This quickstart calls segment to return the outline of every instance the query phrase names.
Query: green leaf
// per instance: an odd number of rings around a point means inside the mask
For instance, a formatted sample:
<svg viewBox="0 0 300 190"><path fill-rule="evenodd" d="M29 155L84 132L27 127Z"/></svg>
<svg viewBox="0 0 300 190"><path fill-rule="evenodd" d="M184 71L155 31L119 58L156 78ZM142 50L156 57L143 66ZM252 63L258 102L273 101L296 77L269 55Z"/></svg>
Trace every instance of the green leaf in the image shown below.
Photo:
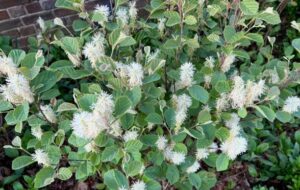
<svg viewBox="0 0 300 190"><path fill-rule="evenodd" d="M12 104L10 102L2 100L0 100L0 112L4 112L9 110L13 108Z"/></svg>
<svg viewBox="0 0 300 190"><path fill-rule="evenodd" d="M175 49L179 47L179 41L178 40L170 39L169 39L165 42L164 47L164 48L169 49Z"/></svg>
<svg viewBox="0 0 300 190"><path fill-rule="evenodd" d="M262 153L268 150L269 148L269 144L267 143L262 143L260 144L256 147L257 154L258 153Z"/></svg>
<svg viewBox="0 0 300 190"><path fill-rule="evenodd" d="M49 167L44 167L46 168L42 168L36 175L34 181L34 187L37 188L41 188L46 186L52 183L53 181L54 183L55 170L53 168Z"/></svg>
<svg viewBox="0 0 300 190"><path fill-rule="evenodd" d="M262 105L263 106L255 106L255 109L264 117L270 121L273 122L276 116L275 112L271 109L267 107Z"/></svg>
<svg viewBox="0 0 300 190"><path fill-rule="evenodd" d="M300 52L300 38L296 38L298 39L294 39L292 42L292 46L298 51L299 54Z"/></svg>
<svg viewBox="0 0 300 190"><path fill-rule="evenodd" d="M216 167L217 171L223 171L228 169L229 162L229 158L225 153L224 155L223 153L219 155L216 161Z"/></svg>
<svg viewBox="0 0 300 190"><path fill-rule="evenodd" d="M226 26L224 30L224 35L223 33L226 42L227 42L231 41L234 35L236 35L236 32L233 26Z"/></svg>
<svg viewBox="0 0 300 190"><path fill-rule="evenodd" d="M71 169L70 169L66 167L61 167L58 172L57 177L61 180L67 180L71 178L72 177L72 173Z"/></svg>
<svg viewBox="0 0 300 190"><path fill-rule="evenodd" d="M270 6L269 8L266 8L268 9L260 13L255 17L259 19L260 19L268 23L268 24L275 25L280 23L281 21L280 17L277 11L273 10Z"/></svg>
<svg viewBox="0 0 300 190"><path fill-rule="evenodd" d="M125 143L125 151L129 152L133 152L138 151L142 148L143 144L141 141L137 140L131 140Z"/></svg>
<svg viewBox="0 0 300 190"><path fill-rule="evenodd" d="M12 58L14 63L18 66L23 59L24 59L26 55L25 51L18 49L13 49L15 50L11 50L8 56Z"/></svg>
<svg viewBox="0 0 300 190"><path fill-rule="evenodd" d="M189 15L185 18L184 22L188 25L195 25L197 23L197 19L193 16L191 15Z"/></svg>
<svg viewBox="0 0 300 190"><path fill-rule="evenodd" d="M204 104L209 100L209 94L203 87L196 85L191 86L188 90L189 92L189 93L192 97L198 101L199 101Z"/></svg>
<svg viewBox="0 0 300 190"><path fill-rule="evenodd" d="M125 47L130 46L136 44L136 41L133 37L129 36L125 38L120 42L119 46L121 47Z"/></svg>
<svg viewBox="0 0 300 190"><path fill-rule="evenodd" d="M259 3L254 0L244 0L240 3L240 7L244 15L253 15L257 14L259 7Z"/></svg>
<svg viewBox="0 0 300 190"><path fill-rule="evenodd" d="M62 74L58 72L49 71L45 70L40 73L31 81L31 85L36 89L35 92L39 94L46 91L50 89L62 78Z"/></svg>
<svg viewBox="0 0 300 190"><path fill-rule="evenodd" d="M247 115L247 110L244 108L239 108L238 110L238 114L241 118L245 118Z"/></svg>
<svg viewBox="0 0 300 190"><path fill-rule="evenodd" d="M76 11L80 11L80 8L79 7L75 7L73 4L73 2L76 2L73 0L57 0L55 4L56 7L61 8L68 9Z"/></svg>
<svg viewBox="0 0 300 190"><path fill-rule="evenodd" d="M179 171L175 165L168 165L166 173L166 177L168 180L170 184L174 184L179 180L180 176Z"/></svg>
<svg viewBox="0 0 300 190"><path fill-rule="evenodd" d="M124 114L125 113L130 109L132 104L130 100L127 96L120 96L122 97L118 97L115 104L115 116L119 116Z"/></svg>
<svg viewBox="0 0 300 190"><path fill-rule="evenodd" d="M31 156L22 156L15 158L12 162L12 168L13 170L17 170L25 167L35 162L32 158Z"/></svg>
<svg viewBox="0 0 300 190"><path fill-rule="evenodd" d="M110 170L104 173L104 184L109 188L107 189L114 190L119 190L119 188L123 187L127 189L129 188L129 184L128 181L124 175L124 174L117 170Z"/></svg>
<svg viewBox="0 0 300 190"><path fill-rule="evenodd" d="M292 118L291 114L290 114L287 112L281 111L277 111L276 114L276 118L283 123L285 123L289 122Z"/></svg>
<svg viewBox="0 0 300 190"><path fill-rule="evenodd" d="M175 127L176 123L176 114L174 109L173 108L169 108L164 112L164 116L167 124L170 129L171 127L171 129Z"/></svg>
<svg viewBox="0 0 300 190"><path fill-rule="evenodd" d="M175 11L168 11L164 14L168 17L168 21L166 22L166 26L171 27L180 23L180 19L181 21L179 13Z"/></svg>
<svg viewBox="0 0 300 190"><path fill-rule="evenodd" d="M132 160L134 161L129 161L129 162L124 164L124 170L127 175L128 176L132 177L138 175L143 167L143 162Z"/></svg>
<svg viewBox="0 0 300 190"><path fill-rule="evenodd" d="M57 109L57 112L74 111L78 110L77 109L76 105L72 104L73 103L63 102L62 105L61 103Z"/></svg>
<svg viewBox="0 0 300 190"><path fill-rule="evenodd" d="M151 123L156 124L163 124L163 120L161 116L159 114L155 113L150 113L146 118L145 120Z"/></svg>
<svg viewBox="0 0 300 190"><path fill-rule="evenodd" d="M79 98L78 103L79 107L86 111L92 111L91 107L96 103L97 99L98 96L94 94L84 94L83 96Z"/></svg>
<svg viewBox="0 0 300 190"><path fill-rule="evenodd" d="M201 178L198 174L194 173L190 173L188 176L189 182L195 187L197 188L195 189L200 189L202 183L202 179Z"/></svg>
<svg viewBox="0 0 300 190"><path fill-rule="evenodd" d="M26 120L28 118L29 108L29 104L27 103L23 103L22 105L18 106L13 110L8 112L6 116L5 117L5 121L6 121L8 125L16 125L16 124Z"/></svg>
<svg viewBox="0 0 300 190"><path fill-rule="evenodd" d="M113 160L118 152L118 147L114 146L109 146L111 147L106 147L103 151L101 155L101 160L104 162L108 162Z"/></svg>
<svg viewBox="0 0 300 190"><path fill-rule="evenodd" d="M249 33L245 36L248 40L249 39L258 43L259 44L263 44L264 43L264 39L263 39L262 35L261 35L257 33Z"/></svg>
<svg viewBox="0 0 300 190"><path fill-rule="evenodd" d="M129 129L134 123L134 115L127 113L123 115L122 116L120 119L121 125L123 129Z"/></svg>

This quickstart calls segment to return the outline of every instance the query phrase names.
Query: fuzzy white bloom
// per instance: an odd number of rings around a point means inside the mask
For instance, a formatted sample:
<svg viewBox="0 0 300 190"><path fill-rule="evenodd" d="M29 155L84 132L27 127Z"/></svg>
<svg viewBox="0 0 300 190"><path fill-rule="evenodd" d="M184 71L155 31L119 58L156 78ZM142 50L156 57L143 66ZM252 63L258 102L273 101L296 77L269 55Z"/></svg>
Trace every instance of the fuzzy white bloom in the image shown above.
<svg viewBox="0 0 300 190"><path fill-rule="evenodd" d="M131 190L146 190L146 184L142 181L137 181L135 182L134 182L130 189Z"/></svg>
<svg viewBox="0 0 300 190"><path fill-rule="evenodd" d="M129 80L128 80L130 88L131 87L140 86L144 83L142 81L144 77L144 75L143 68L141 64L134 62L130 64L128 68L128 74Z"/></svg>
<svg viewBox="0 0 300 190"><path fill-rule="evenodd" d="M11 75L6 78L6 85L1 85L0 88L0 92L1 92L4 99L14 104L23 104L21 103L28 101L26 102L32 103L34 100L33 94L31 91L29 84L29 82L23 75L19 74L14 74L16 75Z"/></svg>
<svg viewBox="0 0 300 190"><path fill-rule="evenodd" d="M14 75L18 73L17 65L13 62L12 58L4 56L0 56L0 73L4 75L11 76L9 75Z"/></svg>
<svg viewBox="0 0 300 190"><path fill-rule="evenodd" d="M173 97L173 101L175 105L176 111L176 117L175 115L176 121L176 126L181 126L184 121L185 121L187 114L188 108L192 105L192 101L190 97L188 95L184 94L183 94L179 96L174 95Z"/></svg>
<svg viewBox="0 0 300 190"><path fill-rule="evenodd" d="M171 158L171 162L176 165L180 165L181 164L185 161L185 157L186 157L184 153L178 152L174 152L176 151L172 152Z"/></svg>
<svg viewBox="0 0 300 190"><path fill-rule="evenodd" d="M229 97L231 101L231 104L232 108L240 108L244 106L246 99L246 94L245 85L243 79L239 76L235 76L233 80L234 80L234 86L232 91L230 92Z"/></svg>
<svg viewBox="0 0 300 190"><path fill-rule="evenodd" d="M57 119L55 114L53 110L50 105L42 105L40 108L43 113L43 114L49 122L53 123L57 123Z"/></svg>
<svg viewBox="0 0 300 190"><path fill-rule="evenodd" d="M79 67L81 64L81 55L77 54L72 54L66 51L66 53L69 59L73 64L75 67Z"/></svg>
<svg viewBox="0 0 300 190"><path fill-rule="evenodd" d="M205 66L210 68L214 68L215 60L212 56L208 56L210 57L206 58L206 60L204 64Z"/></svg>
<svg viewBox="0 0 300 190"><path fill-rule="evenodd" d="M228 71L230 68L232 64L235 60L235 56L231 54L227 56L226 56L221 66L221 69L224 73Z"/></svg>
<svg viewBox="0 0 300 190"><path fill-rule="evenodd" d="M296 112L300 109L300 98L295 96L291 96L289 97L285 100L284 105L282 109L284 109L282 110L289 113L293 113Z"/></svg>
<svg viewBox="0 0 300 190"><path fill-rule="evenodd" d="M216 143L212 143L209 147L210 148L208 148L210 153L215 152L218 150L218 145Z"/></svg>
<svg viewBox="0 0 300 190"><path fill-rule="evenodd" d="M110 125L109 132L108 130L109 134L110 134L116 137L118 137L122 136L122 131L123 133L121 126L120 128L120 124L119 120L118 120L114 122Z"/></svg>
<svg viewBox="0 0 300 190"><path fill-rule="evenodd" d="M198 148L196 152L196 156L197 160L205 159L208 158L209 154L209 150L205 148Z"/></svg>
<svg viewBox="0 0 300 190"><path fill-rule="evenodd" d="M228 94L224 93L223 92L217 100L216 103L216 108L218 112L221 112L225 110L229 107L228 96Z"/></svg>
<svg viewBox="0 0 300 190"><path fill-rule="evenodd" d="M91 42L86 43L84 47L83 48L83 53L86 58L91 62L93 68L96 68L96 64L99 59L105 54L104 39L103 34L101 33L96 33L98 34L94 35Z"/></svg>
<svg viewBox="0 0 300 190"><path fill-rule="evenodd" d="M159 33L163 33L165 29L165 26L166 18L161 18L159 19L158 20L158 26L157 26L159 31L161 32Z"/></svg>
<svg viewBox="0 0 300 190"><path fill-rule="evenodd" d="M198 171L200 167L200 163L199 165L198 161L195 161L192 165L187 168L186 172L189 173L194 173Z"/></svg>
<svg viewBox="0 0 300 190"><path fill-rule="evenodd" d="M195 68L193 64L189 62L187 62L182 65L181 64L180 71L180 80L175 84L177 88L175 89L180 89L192 86L194 81L193 82L193 77L195 72Z"/></svg>
<svg viewBox="0 0 300 190"><path fill-rule="evenodd" d="M46 26L44 21L40 16L37 20L37 22L43 33L44 32L46 31Z"/></svg>
<svg viewBox="0 0 300 190"><path fill-rule="evenodd" d="M258 101L261 96L264 92L266 88L265 85L265 81L263 80L261 80L257 83L255 83L251 81L248 81L246 87L246 94L245 105L249 106L253 104L254 104L255 101Z"/></svg>
<svg viewBox="0 0 300 190"><path fill-rule="evenodd" d="M137 11L136 5L136 1L130 1L129 4L129 15L132 20L135 20L136 19L138 10Z"/></svg>
<svg viewBox="0 0 300 190"><path fill-rule="evenodd" d="M109 119L111 117L114 110L114 102L112 96L113 95L106 94L108 93L102 91L99 96L98 95L97 101L93 107L94 107L94 111L93 112L102 116L106 118L104 119Z"/></svg>
<svg viewBox="0 0 300 190"><path fill-rule="evenodd" d="M208 87L210 86L212 77L211 75L204 75L204 78L205 86Z"/></svg>
<svg viewBox="0 0 300 190"><path fill-rule="evenodd" d="M225 126L229 128L234 128L238 126L239 126L240 119L238 115L236 113L232 113L231 116L231 118L230 119L225 121Z"/></svg>
<svg viewBox="0 0 300 190"><path fill-rule="evenodd" d="M136 140L138 136L138 135L137 131L126 131L124 135L123 136L124 141L127 142L131 140Z"/></svg>
<svg viewBox="0 0 300 190"><path fill-rule="evenodd" d="M40 149L36 149L34 154L32 154L32 159L35 161L39 164L48 167L46 166L50 166L50 160L47 153L44 150Z"/></svg>
<svg viewBox="0 0 300 190"><path fill-rule="evenodd" d="M121 21L123 25L127 25L128 23L129 17L127 8L123 7L121 7L117 10L116 14L116 18L120 20Z"/></svg>
<svg viewBox="0 0 300 190"><path fill-rule="evenodd" d="M65 27L65 26L61 18L56 17L54 20L54 24L58 26Z"/></svg>
<svg viewBox="0 0 300 190"><path fill-rule="evenodd" d="M173 152L173 147L171 146L167 146L163 151L164 156L167 160L171 160Z"/></svg>
<svg viewBox="0 0 300 190"><path fill-rule="evenodd" d="M41 140L43 133L43 132L40 126L35 126L37 127L32 127L31 130L31 134L39 140Z"/></svg>
<svg viewBox="0 0 300 190"><path fill-rule="evenodd" d="M168 140L163 136L159 136L157 142L156 140L156 145L159 150L164 150L166 148Z"/></svg>
<svg viewBox="0 0 300 190"><path fill-rule="evenodd" d="M99 133L107 128L105 121L102 117L98 116L96 118L95 115L91 113L85 111L78 113L74 114L73 121L72 119L71 126L75 135L82 138L87 139L93 139L97 137Z"/></svg>
<svg viewBox="0 0 300 190"><path fill-rule="evenodd" d="M244 152L246 152L247 148L247 140L243 137L239 136L239 134L237 134L237 132L235 128L234 128L230 130L230 133L229 138L228 138L221 144L221 148L222 152L226 154L229 158L233 160L240 154Z"/></svg>
<svg viewBox="0 0 300 190"><path fill-rule="evenodd" d="M126 187L122 186L117 189L119 190L128 190Z"/></svg>
<svg viewBox="0 0 300 190"><path fill-rule="evenodd" d="M101 14L103 17L103 19L106 23L108 20L108 16L109 18L110 12L109 7L106 5L99 5L97 4L95 8L95 12Z"/></svg>

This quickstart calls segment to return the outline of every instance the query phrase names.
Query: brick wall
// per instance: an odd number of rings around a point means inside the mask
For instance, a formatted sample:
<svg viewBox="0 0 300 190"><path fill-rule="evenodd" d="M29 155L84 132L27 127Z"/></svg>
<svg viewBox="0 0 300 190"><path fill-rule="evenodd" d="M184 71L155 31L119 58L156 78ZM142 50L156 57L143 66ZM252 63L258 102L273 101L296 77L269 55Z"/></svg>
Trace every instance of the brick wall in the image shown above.
<svg viewBox="0 0 300 190"><path fill-rule="evenodd" d="M36 35L36 34L39 29L36 23L37 17L41 17L45 20L49 20L54 18L59 17L63 19L66 26L71 26L73 20L77 18L76 12L64 9L55 8L55 0L0 0L0 35L7 35L11 37L13 42L13 46L20 48L25 48L27 44L27 37ZM89 10L94 9L96 4L108 4L110 0L86 0L86 9Z"/></svg>

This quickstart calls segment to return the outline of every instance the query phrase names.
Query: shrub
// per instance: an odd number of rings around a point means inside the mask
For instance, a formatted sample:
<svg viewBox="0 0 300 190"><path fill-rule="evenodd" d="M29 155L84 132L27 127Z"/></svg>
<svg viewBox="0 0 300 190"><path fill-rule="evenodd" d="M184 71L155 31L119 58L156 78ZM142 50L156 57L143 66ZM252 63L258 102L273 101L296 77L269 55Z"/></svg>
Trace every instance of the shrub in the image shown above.
<svg viewBox="0 0 300 190"><path fill-rule="evenodd" d="M300 114L300 100L297 96L296 86L299 76L299 63L293 61L294 57L300 51L298 39L285 47L289 50L285 57L275 57L272 53L278 49L275 40L265 28L274 27L281 22L279 15L272 7L261 6L253 0L234 1L230 3L225 1L181 0L169 1L153 0L146 8L148 14L145 19L138 16L134 1L116 0L112 10L107 6L97 6L93 12L85 12L84 1L74 0L57 0L56 6L78 11L81 20L77 20L73 23L74 33L67 28L61 19L45 22L39 18L41 33L36 41L32 39L32 51L26 54L23 50L11 50L8 55L2 55L0 71L5 80L1 86L1 96L0 109L5 115L4 129L14 127L16 135L11 144L5 146L7 154L13 157L12 168L19 176L23 174L23 178L29 188L42 188L51 184L56 180L68 180L74 175L75 179L81 181L92 178L97 189L125 190L192 189L210 189L216 185L218 173L228 169L240 155L249 150L250 152L242 156L243 160L254 161L253 154L263 154L273 142L279 143L275 136L267 134L274 125L298 125ZM281 137L281 146L297 147L295 155L299 155L299 133L293 146L291 142L284 142L284 133ZM34 176L26 175L24 168L31 168L38 167ZM288 164L292 171L299 163L299 159ZM249 172L255 177L255 167L249 165ZM288 158L278 152L278 157L286 162ZM269 139L255 141L266 133ZM299 182L294 182L295 188L299 187ZM276 163L276 157L270 160ZM266 161L264 167L270 166ZM295 22L296 29L300 24Z"/></svg>

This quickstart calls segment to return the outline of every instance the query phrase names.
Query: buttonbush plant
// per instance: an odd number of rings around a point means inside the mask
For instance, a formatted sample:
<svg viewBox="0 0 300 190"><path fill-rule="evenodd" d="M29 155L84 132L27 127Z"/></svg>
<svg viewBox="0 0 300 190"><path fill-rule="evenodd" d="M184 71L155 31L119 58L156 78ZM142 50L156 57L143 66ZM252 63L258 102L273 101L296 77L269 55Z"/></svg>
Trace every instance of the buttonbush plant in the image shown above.
<svg viewBox="0 0 300 190"><path fill-rule="evenodd" d="M218 183L219 174L229 169L239 159L252 163L257 159L261 160L267 151L277 151L270 147L279 146L282 153L278 153L279 163L276 157L268 157L263 163L262 167L271 167L271 171L277 172L286 167L296 174L299 169L299 132L293 136L293 140L286 140L286 133L279 135L269 134L273 127L298 126L300 116L300 100L297 87L300 73L300 64L295 60L299 60L300 40L296 39L285 46L285 54L273 54L277 51L276 39L270 28L276 30L281 22L280 17L272 5L267 3L263 6L254 0L233 1L175 0L153 0L145 7L146 13L140 16L135 1L121 0L111 1L110 6L98 5L93 11L87 12L83 0L56 0L56 7L77 11L80 19L73 22L72 30L65 26L63 20L56 18L52 21L45 21L39 18L40 33L36 39L31 39L31 49L28 53L18 49L11 50L6 56L3 52L0 61L0 70L2 78L0 109L4 117L3 131L14 128L15 135L10 145L4 145L6 155L13 158L11 168L16 171L11 178L6 178L4 185L22 177L27 189L45 188L54 183L74 179L78 181L93 181L94 188L115 190L204 189L211 189ZM249 173L255 178L258 174L255 164L248 164ZM295 34L300 28L300 23L293 21L291 29ZM291 187L299 189L299 172ZM262 182L273 176L261 172ZM294 176L286 176L284 180L291 180ZM272 142L280 143L272 146ZM23 186L19 183L15 186Z"/></svg>

